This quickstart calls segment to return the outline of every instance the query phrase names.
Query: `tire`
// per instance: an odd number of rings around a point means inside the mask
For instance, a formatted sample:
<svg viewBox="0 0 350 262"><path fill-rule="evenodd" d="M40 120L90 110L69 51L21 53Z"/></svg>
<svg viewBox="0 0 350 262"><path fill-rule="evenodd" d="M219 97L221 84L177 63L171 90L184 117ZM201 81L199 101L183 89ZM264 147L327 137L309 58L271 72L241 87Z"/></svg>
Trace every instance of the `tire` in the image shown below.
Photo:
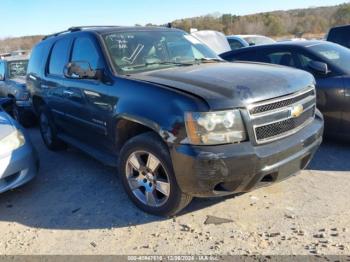
<svg viewBox="0 0 350 262"><path fill-rule="evenodd" d="M13 107L12 114L13 118L18 122L24 127L28 128L33 126L35 122L34 120L34 116L28 112L19 107L15 104Z"/></svg>
<svg viewBox="0 0 350 262"><path fill-rule="evenodd" d="M177 183L173 170L171 159L167 147L155 133L149 132L137 136L129 140L123 147L120 154L118 169L118 173L125 189L130 199L142 210L148 213L159 216L172 216L176 214L186 207L191 202L192 197L182 192Z"/></svg>
<svg viewBox="0 0 350 262"><path fill-rule="evenodd" d="M41 135L44 142L46 146L49 150L55 151L62 150L66 148L66 144L61 140L57 137L57 129L53 121L51 114L46 106L41 106L39 110L39 126Z"/></svg>

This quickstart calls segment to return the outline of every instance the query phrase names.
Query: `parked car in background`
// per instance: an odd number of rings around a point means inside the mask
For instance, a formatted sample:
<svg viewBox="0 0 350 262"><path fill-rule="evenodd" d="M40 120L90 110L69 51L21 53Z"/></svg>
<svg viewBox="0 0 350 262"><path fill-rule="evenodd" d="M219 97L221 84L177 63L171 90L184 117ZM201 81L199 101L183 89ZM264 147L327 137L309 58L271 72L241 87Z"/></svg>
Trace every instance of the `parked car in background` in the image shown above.
<svg viewBox="0 0 350 262"><path fill-rule="evenodd" d="M196 31L191 33L192 37L193 36L209 47L217 54L221 54L231 50L230 44L229 43L226 38L226 36L222 33L217 31L209 30L204 30L200 31Z"/></svg>
<svg viewBox="0 0 350 262"><path fill-rule="evenodd" d="M322 115L316 108L316 99L313 76L300 70L266 65L231 63L222 60L196 38L180 30L166 28L146 27L77 27L47 37L34 47L28 68L27 85L32 94L34 110L39 115L40 129L44 142L50 150L64 149L65 144L73 145L104 163L118 168L120 180L131 200L144 211L158 215L174 215L186 206L193 197L212 197L244 192L282 180L305 168L322 141L323 125Z"/></svg>
<svg viewBox="0 0 350 262"><path fill-rule="evenodd" d="M230 35L232 36L227 36L227 39L231 48L231 50L235 50L238 49L245 47L252 46L275 43L276 41L271 38L265 36L259 35Z"/></svg>
<svg viewBox="0 0 350 262"><path fill-rule="evenodd" d="M283 39L279 39L277 42L281 42L296 41L307 41L307 39L303 38L287 38ZM314 39L312 40L316 40L318 39Z"/></svg>
<svg viewBox="0 0 350 262"><path fill-rule="evenodd" d="M297 42L287 42L270 45L251 47L229 52L220 56L227 61L251 61L276 64L301 69L313 74L316 79L317 101L318 106L325 118L325 130L328 135L350 137L350 50L339 45L324 41L301 41Z"/></svg>
<svg viewBox="0 0 350 262"><path fill-rule="evenodd" d="M34 115L32 110L29 92L26 87L25 80L26 73L28 64L28 58L25 56L10 56L0 61L0 97L9 97L14 99L15 103L13 113L13 117L20 123L24 126L27 127L32 125L34 121Z"/></svg>
<svg viewBox="0 0 350 262"><path fill-rule="evenodd" d="M328 33L326 39L327 41L336 43L343 46L347 48L350 48L350 25L345 25L343 26L339 26L331 28Z"/></svg>
<svg viewBox="0 0 350 262"><path fill-rule="evenodd" d="M0 193L16 188L28 182L35 177L38 171L39 163L36 152L34 149L28 136L21 126L14 120L10 116L7 112L10 113L14 102L12 99L4 98L0 98Z"/></svg>

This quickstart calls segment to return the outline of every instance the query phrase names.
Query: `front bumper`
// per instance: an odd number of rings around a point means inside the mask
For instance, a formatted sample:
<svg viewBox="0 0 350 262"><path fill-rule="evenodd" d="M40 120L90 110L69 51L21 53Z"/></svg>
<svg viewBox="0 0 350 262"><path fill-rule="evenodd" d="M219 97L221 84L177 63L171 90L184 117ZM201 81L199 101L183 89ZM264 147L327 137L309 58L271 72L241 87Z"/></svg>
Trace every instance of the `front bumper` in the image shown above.
<svg viewBox="0 0 350 262"><path fill-rule="evenodd" d="M179 185L182 191L193 196L202 197L227 195L229 194L247 192L255 188L268 185L274 182L281 181L305 168L312 158L322 141L323 129L323 120L321 115L316 115L314 121L297 133L283 139L264 145L255 146L248 142L243 143L217 146L204 146L178 145L170 150L175 174Z"/></svg>
<svg viewBox="0 0 350 262"><path fill-rule="evenodd" d="M0 157L0 193L16 188L28 182L35 177L38 171L39 163L38 159L37 154L27 137L26 138L26 143L20 148L14 151L10 155Z"/></svg>

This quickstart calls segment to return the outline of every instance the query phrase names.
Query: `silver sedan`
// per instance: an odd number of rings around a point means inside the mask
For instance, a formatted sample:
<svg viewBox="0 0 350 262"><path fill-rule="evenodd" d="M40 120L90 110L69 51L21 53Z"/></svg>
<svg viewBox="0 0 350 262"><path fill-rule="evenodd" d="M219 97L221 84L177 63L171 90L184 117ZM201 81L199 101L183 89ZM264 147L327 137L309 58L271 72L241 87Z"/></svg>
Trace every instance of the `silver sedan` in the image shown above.
<svg viewBox="0 0 350 262"><path fill-rule="evenodd" d="M0 193L16 188L30 181L37 174L39 163L37 155L24 129L6 113L3 106L9 104L8 99L0 99Z"/></svg>

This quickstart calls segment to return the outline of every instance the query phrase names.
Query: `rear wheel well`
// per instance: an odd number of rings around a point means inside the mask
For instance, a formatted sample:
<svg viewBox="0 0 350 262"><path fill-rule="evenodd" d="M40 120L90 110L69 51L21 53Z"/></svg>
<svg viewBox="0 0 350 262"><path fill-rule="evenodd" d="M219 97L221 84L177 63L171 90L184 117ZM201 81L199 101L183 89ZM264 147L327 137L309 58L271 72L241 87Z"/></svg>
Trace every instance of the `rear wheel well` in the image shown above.
<svg viewBox="0 0 350 262"><path fill-rule="evenodd" d="M160 139L162 139L157 132L156 132L152 129L144 125L130 120L122 119L117 122L115 130L115 134L116 148L118 152L119 152L127 141L134 137L143 133L152 132L158 135Z"/></svg>

